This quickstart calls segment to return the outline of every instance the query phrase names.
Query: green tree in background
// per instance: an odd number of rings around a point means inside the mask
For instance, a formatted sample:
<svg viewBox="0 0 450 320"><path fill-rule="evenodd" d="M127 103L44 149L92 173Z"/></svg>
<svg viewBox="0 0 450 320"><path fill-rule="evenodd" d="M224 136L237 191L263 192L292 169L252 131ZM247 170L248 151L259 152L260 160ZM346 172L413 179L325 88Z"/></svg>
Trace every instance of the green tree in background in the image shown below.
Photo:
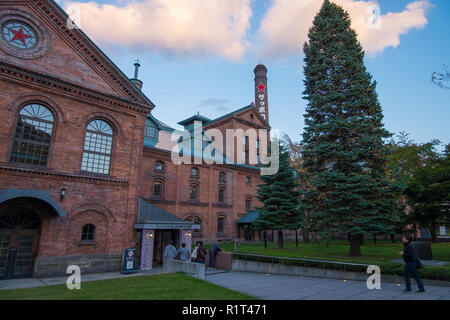
<svg viewBox="0 0 450 320"><path fill-rule="evenodd" d="M401 190L397 184L390 183L386 177L388 151L382 139L392 136L382 125L383 115L376 91L376 83L364 67L364 53L354 30L350 28L351 22L349 16L340 6L325 0L309 31L309 41L304 45L305 61L305 86L304 97L308 102L305 117L306 126L303 135L303 162L310 187L306 192L304 202L307 222L311 229L320 232L343 232L349 235L351 255L359 256L363 235L381 233L393 233L395 224L401 208L398 200Z"/></svg>
<svg viewBox="0 0 450 320"><path fill-rule="evenodd" d="M262 207L255 208L259 213L259 217L255 222L253 226L255 230L274 230L278 231L278 244L279 248L283 248L283 230L297 230L299 227L299 209L300 197L294 171L290 164L289 158L289 154L284 146L280 145L279 150L279 171L274 175L269 175L261 176L262 184L258 186L257 193L257 198L262 202ZM265 240L265 248L267 244Z"/></svg>
<svg viewBox="0 0 450 320"><path fill-rule="evenodd" d="M423 166L416 170L412 180L408 184L406 192L407 198L412 210L409 214L409 219L416 224L429 228L433 242L437 242L437 228L439 223L445 224L450 222L450 144L448 144L443 155L437 159L433 159L429 161Z"/></svg>

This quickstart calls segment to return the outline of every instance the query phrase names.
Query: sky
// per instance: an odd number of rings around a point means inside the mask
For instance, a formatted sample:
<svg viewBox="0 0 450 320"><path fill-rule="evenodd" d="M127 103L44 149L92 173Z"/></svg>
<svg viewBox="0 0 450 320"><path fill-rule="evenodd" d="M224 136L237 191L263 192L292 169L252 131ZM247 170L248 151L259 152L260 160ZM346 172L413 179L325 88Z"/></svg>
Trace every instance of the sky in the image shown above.
<svg viewBox="0 0 450 320"><path fill-rule="evenodd" d="M269 118L271 126L290 136L293 141L300 141L304 125L306 101L302 99L303 85L303 44L307 39L307 32L323 0L119 0L73 1L59 0L58 2L81 28L130 79L134 72L134 62L137 58L141 63L139 78L144 82L143 91L157 107L151 112L155 117L176 128L180 128L178 122L197 113L214 118L248 105L254 100L254 67L260 62L268 67ZM349 12L352 24L366 53L365 63L368 70L377 82L377 90L383 110L385 127L394 134L404 131L410 133L410 138L420 143L438 139L445 144L450 143L450 90L442 89L430 83L433 71L444 71L444 65L450 65L450 0L334 0Z"/></svg>

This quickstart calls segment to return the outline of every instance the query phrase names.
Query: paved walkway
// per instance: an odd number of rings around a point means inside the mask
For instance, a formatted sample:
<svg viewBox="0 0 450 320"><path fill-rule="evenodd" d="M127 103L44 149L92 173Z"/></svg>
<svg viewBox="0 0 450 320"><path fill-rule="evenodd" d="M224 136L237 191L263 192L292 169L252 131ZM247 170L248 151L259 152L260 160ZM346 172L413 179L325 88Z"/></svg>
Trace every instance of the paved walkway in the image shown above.
<svg viewBox="0 0 450 320"><path fill-rule="evenodd" d="M402 294L404 288L403 283L399 286L391 283L381 283L381 290L369 290L366 285L366 282L358 281L346 281L333 279L278 275L268 275L261 273L227 272L228 273L207 274L206 281L246 294L256 297L269 300L381 300L401 300L406 299L410 300L414 299L421 300L450 300L450 287L426 286L426 292L421 294L415 293ZM416 291L415 281L412 279L413 290Z"/></svg>
<svg viewBox="0 0 450 320"><path fill-rule="evenodd" d="M27 288L44 286L53 285L65 284L69 275L65 276L42 278L28 278L20 279L0 280L0 290ZM129 277L136 276L143 276L147 275L163 273L163 266L159 266L154 268L150 271L141 271L137 273L133 274L122 274L119 272L113 272L101 273L89 274L81 275L81 281L83 282L112 279Z"/></svg>

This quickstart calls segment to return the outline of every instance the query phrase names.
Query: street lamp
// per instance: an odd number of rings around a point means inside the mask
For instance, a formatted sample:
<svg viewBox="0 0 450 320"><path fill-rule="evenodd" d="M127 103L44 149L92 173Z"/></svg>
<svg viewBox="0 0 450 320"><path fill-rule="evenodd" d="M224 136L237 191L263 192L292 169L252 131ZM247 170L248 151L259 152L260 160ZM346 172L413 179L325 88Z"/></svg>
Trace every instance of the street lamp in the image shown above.
<svg viewBox="0 0 450 320"><path fill-rule="evenodd" d="M61 203L63 201L65 196L67 192L66 188L64 186L60 191L60 199Z"/></svg>

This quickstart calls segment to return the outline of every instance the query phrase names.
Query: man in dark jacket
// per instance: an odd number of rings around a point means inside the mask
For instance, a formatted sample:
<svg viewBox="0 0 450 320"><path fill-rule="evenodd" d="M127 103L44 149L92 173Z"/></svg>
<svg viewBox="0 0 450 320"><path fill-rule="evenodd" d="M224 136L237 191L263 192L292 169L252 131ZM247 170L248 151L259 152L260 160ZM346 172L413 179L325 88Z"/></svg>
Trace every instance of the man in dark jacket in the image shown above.
<svg viewBox="0 0 450 320"><path fill-rule="evenodd" d="M406 293L411 292L411 283L409 278L409 274L413 275L416 281L419 288L419 290L415 292L420 293L425 292L424 286L421 280L417 270L417 259L414 248L411 244L412 239L411 235L405 235L402 239L404 246L404 251L398 253L403 256L403 261L404 259L405 265L403 274L405 279L406 289L402 292Z"/></svg>
<svg viewBox="0 0 450 320"><path fill-rule="evenodd" d="M209 254L209 264L208 268L214 268L215 264L215 259L218 252L223 250L220 247L221 244L221 240L219 240L211 246L208 252Z"/></svg>

